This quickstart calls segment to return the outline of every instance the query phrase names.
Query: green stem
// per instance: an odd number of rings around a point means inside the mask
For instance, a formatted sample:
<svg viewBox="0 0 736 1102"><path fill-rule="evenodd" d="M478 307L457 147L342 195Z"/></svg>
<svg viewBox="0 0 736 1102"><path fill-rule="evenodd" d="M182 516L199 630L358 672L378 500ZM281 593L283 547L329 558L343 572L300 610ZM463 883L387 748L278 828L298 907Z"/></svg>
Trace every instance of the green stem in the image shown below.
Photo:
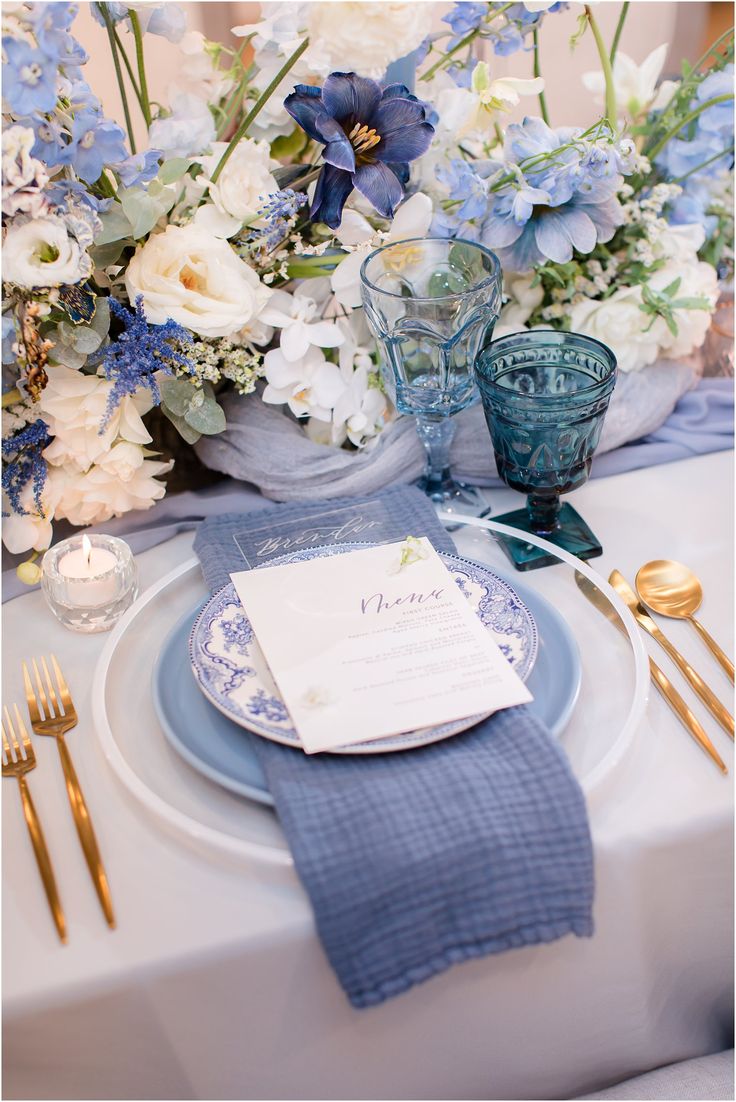
<svg viewBox="0 0 736 1102"><path fill-rule="evenodd" d="M421 80L426 81L430 80L439 69L453 56L477 37L479 33L478 29L473 29L460 40L456 45L433 64L427 72L422 75Z"/></svg>
<svg viewBox="0 0 736 1102"><path fill-rule="evenodd" d="M118 85L121 97L127 132L132 155L136 153L136 148L132 123L122 71L116 47L114 28L106 3L99 3L98 8L103 17L105 23Z"/></svg>
<svg viewBox="0 0 736 1102"><path fill-rule="evenodd" d="M699 172L711 164L725 157L732 157L734 153L734 145L716 154L687 172L683 175L672 180L671 183L679 184L693 175Z"/></svg>
<svg viewBox="0 0 736 1102"><path fill-rule="evenodd" d="M612 67L614 62L623 28L626 20L629 6L629 0L627 0L622 5L613 40L610 53L610 60Z"/></svg>
<svg viewBox="0 0 736 1102"><path fill-rule="evenodd" d="M730 101L734 98L733 94L725 94L713 98L701 104L676 123L671 129L666 132L663 136L654 146L649 149L644 151L648 159L651 161L658 155L668 142L679 133L686 126L703 112L707 109L720 103Z"/></svg>
<svg viewBox="0 0 736 1102"><path fill-rule="evenodd" d="M145 63L143 49L143 38L138 13L132 8L128 8L128 15L135 42L136 55L141 101L141 108L147 127L150 127L152 119L145 68Z"/></svg>
<svg viewBox="0 0 736 1102"><path fill-rule="evenodd" d="M539 53L538 28L535 28L533 32L533 73L534 77L540 77L541 73ZM544 90L538 94L541 114L544 122L549 126L550 121L546 101Z"/></svg>
<svg viewBox="0 0 736 1102"><path fill-rule="evenodd" d="M115 198L117 194L116 190L112 183L103 170L103 172L97 181L95 186L98 188L105 197ZM132 152L136 152L134 148Z"/></svg>
<svg viewBox="0 0 736 1102"><path fill-rule="evenodd" d="M216 183L224 167L237 145L272 94L308 46L310 40L306 38L287 60L258 99L251 110L241 122L221 158L211 178L211 184Z"/></svg>
<svg viewBox="0 0 736 1102"><path fill-rule="evenodd" d="M617 120L616 111L616 98L612 67L608 52L605 47L601 33L590 6L588 3L584 7L588 22L595 40L605 80L605 104L606 116L611 126L615 129Z"/></svg>
<svg viewBox="0 0 736 1102"><path fill-rule="evenodd" d="M2 395L2 410L23 400L23 396L17 388L15 388Z"/></svg>
<svg viewBox="0 0 736 1102"><path fill-rule="evenodd" d="M244 52L254 35L250 35L245 38L238 54L238 62L242 69L241 77L234 90L227 99L224 109L224 120L218 131L216 139L220 140L227 132L235 117L237 106L241 101L250 78L251 68L242 66Z"/></svg>
<svg viewBox="0 0 736 1102"><path fill-rule="evenodd" d="M140 106L142 103L140 90L137 83L132 65L128 57L122 42L116 28L113 26L113 33L118 50L125 66L128 77L139 104Z"/></svg>

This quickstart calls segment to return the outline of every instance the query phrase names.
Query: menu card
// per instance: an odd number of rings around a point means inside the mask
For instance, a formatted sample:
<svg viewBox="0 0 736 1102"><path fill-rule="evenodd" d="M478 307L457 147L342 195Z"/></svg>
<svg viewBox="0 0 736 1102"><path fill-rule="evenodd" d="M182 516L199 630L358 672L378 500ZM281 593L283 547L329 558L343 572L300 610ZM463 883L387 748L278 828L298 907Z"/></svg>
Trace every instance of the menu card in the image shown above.
<svg viewBox="0 0 736 1102"><path fill-rule="evenodd" d="M429 541L425 539L386 544L338 555L232 574L233 582L307 754L363 742L528 702L532 697L478 617Z"/></svg>

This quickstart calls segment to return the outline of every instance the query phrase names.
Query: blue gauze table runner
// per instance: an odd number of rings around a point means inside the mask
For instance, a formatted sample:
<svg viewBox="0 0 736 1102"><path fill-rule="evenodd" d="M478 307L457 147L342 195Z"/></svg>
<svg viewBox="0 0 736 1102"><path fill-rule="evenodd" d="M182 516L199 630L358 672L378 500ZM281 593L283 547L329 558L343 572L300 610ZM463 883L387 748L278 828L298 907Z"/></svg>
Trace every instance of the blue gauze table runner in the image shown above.
<svg viewBox="0 0 736 1102"><path fill-rule="evenodd" d="M459 736L420 749L362 757L325 754L310 756L244 732L260 761L299 874L313 907L317 930L329 960L353 1007L371 1007L464 960L517 947L552 941L567 934L592 935L593 856L584 797L560 746L525 707L506 709ZM402 487L341 504L386 509L380 538L402 539L405 534L426 535L441 551L453 548L429 501L415 489ZM232 535L262 524L264 513L214 518L201 526L195 546L211 589L225 583L231 570L246 568ZM274 507L266 512L284 535L291 517L297 539L325 512L325 502Z"/></svg>

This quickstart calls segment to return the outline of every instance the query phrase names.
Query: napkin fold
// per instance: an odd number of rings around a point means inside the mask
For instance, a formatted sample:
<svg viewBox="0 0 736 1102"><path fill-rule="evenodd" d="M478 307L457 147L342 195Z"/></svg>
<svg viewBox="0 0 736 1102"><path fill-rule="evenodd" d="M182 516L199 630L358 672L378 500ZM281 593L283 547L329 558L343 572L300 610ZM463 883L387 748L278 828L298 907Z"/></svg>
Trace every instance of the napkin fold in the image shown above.
<svg viewBox="0 0 736 1102"><path fill-rule="evenodd" d="M568 934L592 935L593 856L584 797L561 748L526 706L502 711L464 733L423 748L366 756L323 754L310 756L243 731L260 761L299 874L312 904L318 933L329 960L353 1007L374 1006L461 961L512 948L551 941ZM230 573L270 560L291 550L331 542L380 542L425 534L439 551L456 551L429 501L417 488L401 486L359 498L282 505L246 514L226 514L203 522L194 543L206 580L213 592L228 582Z"/></svg>
<svg viewBox="0 0 736 1102"><path fill-rule="evenodd" d="M593 856L584 797L561 748L526 706L503 710L467 732L423 748L368 757L327 754L313 756L251 735L299 874L313 907L317 930L329 960L352 1005L359 1009L376 1005L462 961L518 947L553 941L567 934L592 936Z"/></svg>

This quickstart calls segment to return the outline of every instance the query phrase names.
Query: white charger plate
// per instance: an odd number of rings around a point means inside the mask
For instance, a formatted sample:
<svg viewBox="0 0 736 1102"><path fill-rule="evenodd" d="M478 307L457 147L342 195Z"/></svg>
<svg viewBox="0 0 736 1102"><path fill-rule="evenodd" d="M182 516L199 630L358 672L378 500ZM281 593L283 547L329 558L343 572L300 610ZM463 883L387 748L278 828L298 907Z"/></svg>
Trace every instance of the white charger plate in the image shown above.
<svg viewBox="0 0 736 1102"><path fill-rule="evenodd" d="M126 791L167 831L202 852L237 862L291 866L292 859L274 812L228 792L192 770L168 744L159 724L148 685L161 644L177 619L208 595L197 559L192 557L144 592L110 633L94 672L92 698L95 731L107 761ZM632 615L609 584L589 566L543 540L524 534L523 538L556 555L565 566L541 572L538 586L565 618L577 640L583 663L583 677L579 701L561 741L588 799L605 795L605 784L631 745L645 711L649 688L648 656ZM581 597L573 579L576 570L600 588L627 628L628 643ZM517 537L513 528L490 521L472 522L489 531ZM472 558L481 558L481 553L473 547ZM466 522L454 518L454 526Z"/></svg>

